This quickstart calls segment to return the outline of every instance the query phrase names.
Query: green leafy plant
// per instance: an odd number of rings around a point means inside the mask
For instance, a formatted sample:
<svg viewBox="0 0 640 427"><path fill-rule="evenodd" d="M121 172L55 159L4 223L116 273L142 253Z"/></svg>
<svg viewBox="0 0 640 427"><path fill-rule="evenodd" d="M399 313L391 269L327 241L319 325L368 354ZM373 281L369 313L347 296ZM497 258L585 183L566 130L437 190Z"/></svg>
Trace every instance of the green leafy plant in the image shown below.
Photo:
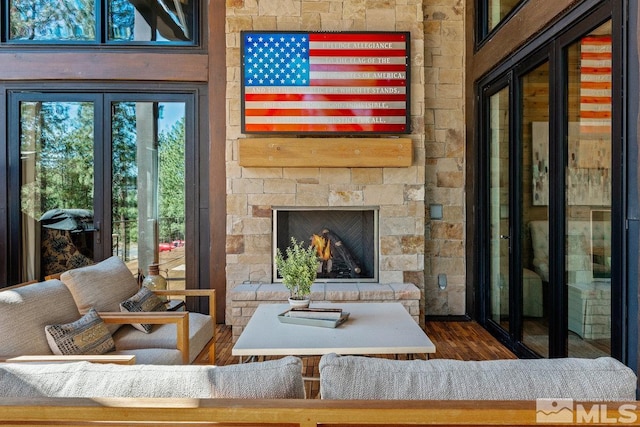
<svg viewBox="0 0 640 427"><path fill-rule="evenodd" d="M311 291L311 286L317 277L318 259L316 249L312 246L304 247L303 243L297 241L292 237L290 246L286 248L284 255L278 247L275 258L276 267L282 279L283 284L289 289L292 299L304 299L310 295Z"/></svg>

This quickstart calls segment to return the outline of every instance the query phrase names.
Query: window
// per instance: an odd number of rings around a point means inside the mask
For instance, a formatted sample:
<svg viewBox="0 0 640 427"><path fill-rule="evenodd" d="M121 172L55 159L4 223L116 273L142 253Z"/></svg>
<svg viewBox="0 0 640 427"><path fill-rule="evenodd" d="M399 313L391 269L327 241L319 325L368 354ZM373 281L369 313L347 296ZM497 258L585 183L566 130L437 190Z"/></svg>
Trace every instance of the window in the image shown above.
<svg viewBox="0 0 640 427"><path fill-rule="evenodd" d="M185 104L177 102L113 102L112 107L112 216L111 225L112 253L126 261L132 270L146 272L150 265L158 263L163 274L173 281L184 282L185 248Z"/></svg>
<svg viewBox="0 0 640 427"><path fill-rule="evenodd" d="M523 0L478 0L478 29L478 39L482 40L500 24Z"/></svg>
<svg viewBox="0 0 640 427"><path fill-rule="evenodd" d="M523 310L522 335L523 343L543 357L549 357L549 270L549 212L549 150L550 66L547 55L541 64L537 65L537 58L533 61L534 65L526 64L525 71L520 80L521 87L519 100L521 112L519 135L522 147L519 159L523 172L520 177L522 196L519 201L521 205L521 220L524 230L520 245L522 264L522 294Z"/></svg>
<svg viewBox="0 0 640 427"><path fill-rule="evenodd" d="M198 259L207 259L207 249L200 249L201 230L208 230L206 212L197 205L207 203L207 199L199 196L200 169L194 159L208 159L207 153L201 153L196 139L195 94L107 93L28 93L16 91L9 94L9 163L20 167L9 167L9 199L20 201L10 206L9 223L4 227L10 242L9 259L0 263L0 271L8 271L8 284L42 279L46 276L90 264L113 255L120 257L126 262L133 274L146 274L149 266L156 263L173 288L198 287L186 282L200 280Z"/></svg>
<svg viewBox="0 0 640 427"><path fill-rule="evenodd" d="M21 237L23 252L20 260L22 281L38 279L72 268L91 264L94 256L93 239L94 160L93 137L95 132L94 119L94 103L89 101L75 101L45 102L25 100L19 104L20 116L20 206L22 229Z"/></svg>
<svg viewBox="0 0 640 427"><path fill-rule="evenodd" d="M11 43L24 43L35 44L86 43L167 44L185 44L192 45L198 43L195 36L198 10L198 3L194 0L167 1L161 0L137 0L133 1L119 0L84 0L55 2L51 0L8 0L9 26L4 35L4 41Z"/></svg>
<svg viewBox="0 0 640 427"><path fill-rule="evenodd" d="M490 316L496 323L509 325L509 247L510 243L509 232L509 219L508 215L509 207L509 137L510 133L509 108L509 87L504 87L495 93L488 96L489 122L489 183L489 199L490 259L489 266L491 279L490 294Z"/></svg>
<svg viewBox="0 0 640 427"><path fill-rule="evenodd" d="M565 156L568 160L565 165L566 188L564 194L566 218L564 242L566 258L565 273L568 303L569 356L580 356L583 349L574 343L588 342L600 350L602 355L610 355L611 341L611 285L611 257L612 161L612 27L609 21L567 46L565 50L566 78L565 100L567 107Z"/></svg>

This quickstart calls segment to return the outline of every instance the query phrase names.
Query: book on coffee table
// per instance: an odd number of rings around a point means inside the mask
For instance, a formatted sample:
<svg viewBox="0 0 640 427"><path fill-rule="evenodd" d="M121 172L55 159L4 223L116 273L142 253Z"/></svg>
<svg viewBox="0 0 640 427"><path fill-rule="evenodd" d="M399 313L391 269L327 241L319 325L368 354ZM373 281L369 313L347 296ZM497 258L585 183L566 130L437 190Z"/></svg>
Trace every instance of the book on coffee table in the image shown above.
<svg viewBox="0 0 640 427"><path fill-rule="evenodd" d="M323 319L339 319L342 315L342 309L322 308L292 308L288 313L288 317L302 318Z"/></svg>
<svg viewBox="0 0 640 427"><path fill-rule="evenodd" d="M278 320L282 323L286 323L302 325L315 326L330 328L335 328L345 322L349 317L349 313L338 309L340 316L332 319L325 317L328 315L336 316L334 312L327 314L326 312L322 314L324 317L319 318L309 317L300 317L301 313L297 313L292 316L293 308L278 315ZM312 315L318 315L317 313Z"/></svg>

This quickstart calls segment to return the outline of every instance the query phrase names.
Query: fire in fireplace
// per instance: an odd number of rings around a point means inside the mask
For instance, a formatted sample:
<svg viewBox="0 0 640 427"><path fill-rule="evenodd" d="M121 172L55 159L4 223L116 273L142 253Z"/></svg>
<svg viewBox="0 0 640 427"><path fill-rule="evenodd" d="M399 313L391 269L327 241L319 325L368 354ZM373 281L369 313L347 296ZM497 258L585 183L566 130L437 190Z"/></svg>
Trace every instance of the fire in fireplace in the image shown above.
<svg viewBox="0 0 640 427"><path fill-rule="evenodd" d="M378 208L295 208L273 208L273 255L278 247L283 253L293 237L299 241L307 242L316 248L320 262L317 281L330 282L334 281L345 282L376 282L378 278ZM273 271L274 282L281 281L274 266Z"/></svg>

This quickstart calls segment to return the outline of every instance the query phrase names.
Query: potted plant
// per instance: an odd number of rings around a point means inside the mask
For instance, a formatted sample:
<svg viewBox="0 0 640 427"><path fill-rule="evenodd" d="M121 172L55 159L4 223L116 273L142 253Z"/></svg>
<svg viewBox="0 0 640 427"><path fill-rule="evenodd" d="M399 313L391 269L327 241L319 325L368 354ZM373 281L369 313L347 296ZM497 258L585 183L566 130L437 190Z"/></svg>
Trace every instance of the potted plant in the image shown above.
<svg viewBox="0 0 640 427"><path fill-rule="evenodd" d="M282 282L290 290L290 296L289 300L290 304L298 306L308 306L311 287L317 276L318 260L316 249L312 246L305 247L292 236L290 246L286 248L284 255L278 247L276 252L275 261L277 270L282 278Z"/></svg>

